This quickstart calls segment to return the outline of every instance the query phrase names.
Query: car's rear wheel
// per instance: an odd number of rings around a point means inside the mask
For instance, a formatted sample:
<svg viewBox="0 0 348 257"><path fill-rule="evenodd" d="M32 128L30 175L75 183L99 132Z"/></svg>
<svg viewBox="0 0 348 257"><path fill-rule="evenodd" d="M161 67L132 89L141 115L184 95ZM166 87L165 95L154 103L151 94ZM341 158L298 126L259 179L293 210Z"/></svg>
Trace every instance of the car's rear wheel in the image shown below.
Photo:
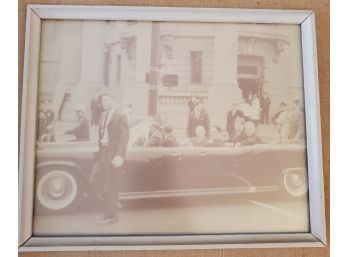
<svg viewBox="0 0 348 257"><path fill-rule="evenodd" d="M297 169L292 169L285 172L284 171L283 178L283 184L284 188L288 195L292 196L293 197L299 197L303 196L307 193L308 189L307 174L306 169L300 168L295 168Z"/></svg>
<svg viewBox="0 0 348 257"><path fill-rule="evenodd" d="M72 170L66 168L60 167L53 167L46 169L39 172L36 185L36 198L37 208L39 212L51 213L55 213L67 211L74 207L77 201L81 194L81 189L76 176Z"/></svg>

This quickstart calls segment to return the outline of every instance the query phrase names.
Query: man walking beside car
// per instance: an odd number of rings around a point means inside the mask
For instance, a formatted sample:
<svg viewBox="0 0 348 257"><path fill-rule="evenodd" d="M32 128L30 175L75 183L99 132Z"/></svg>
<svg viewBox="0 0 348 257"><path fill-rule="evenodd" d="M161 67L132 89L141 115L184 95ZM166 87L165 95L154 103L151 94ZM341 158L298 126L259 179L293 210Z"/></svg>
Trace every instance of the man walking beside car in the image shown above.
<svg viewBox="0 0 348 257"><path fill-rule="evenodd" d="M119 191L121 170L123 165L129 139L129 134L128 117L130 114L132 106L126 103L121 106L121 110L117 110L113 108L110 94L104 92L101 96L101 104L104 110L99 123L99 129L98 140L99 144L98 161L93 170L90 178L90 182L101 190L102 197L104 200L104 215L102 219L98 224L109 224L118 221L119 201L118 197Z"/></svg>

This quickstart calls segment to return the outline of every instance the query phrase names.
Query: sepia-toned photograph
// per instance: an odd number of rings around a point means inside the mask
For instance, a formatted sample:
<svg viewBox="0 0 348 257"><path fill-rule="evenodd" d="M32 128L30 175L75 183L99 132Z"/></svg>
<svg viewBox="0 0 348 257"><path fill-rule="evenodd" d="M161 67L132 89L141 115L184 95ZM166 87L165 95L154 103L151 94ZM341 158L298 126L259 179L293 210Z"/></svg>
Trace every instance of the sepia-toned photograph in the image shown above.
<svg viewBox="0 0 348 257"><path fill-rule="evenodd" d="M307 157L300 25L235 23L64 20L43 20L41 30L39 83L36 140L35 200L32 235L37 236L225 234L262 233L301 233L310 231L308 200Z"/></svg>

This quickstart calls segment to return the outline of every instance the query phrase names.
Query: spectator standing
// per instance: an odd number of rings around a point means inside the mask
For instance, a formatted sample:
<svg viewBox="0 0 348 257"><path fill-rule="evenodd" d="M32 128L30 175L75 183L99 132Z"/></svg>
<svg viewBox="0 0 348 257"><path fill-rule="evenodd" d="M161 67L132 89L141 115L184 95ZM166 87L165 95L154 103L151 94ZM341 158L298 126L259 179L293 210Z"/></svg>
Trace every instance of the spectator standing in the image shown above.
<svg viewBox="0 0 348 257"><path fill-rule="evenodd" d="M253 93L250 91L249 90L246 101L250 106L252 104L253 98Z"/></svg>
<svg viewBox="0 0 348 257"><path fill-rule="evenodd" d="M260 100L261 114L261 124L269 124L269 110L271 102L270 97L267 93L264 93L261 98Z"/></svg>
<svg viewBox="0 0 348 257"><path fill-rule="evenodd" d="M93 98L91 102L90 111L91 109L91 126L98 126L101 115L103 111L103 109L101 103L101 99L100 90L102 89L97 89L97 92Z"/></svg>
<svg viewBox="0 0 348 257"><path fill-rule="evenodd" d="M229 136L230 137L231 137L234 131L234 124L236 117L243 117L243 112L238 108L238 104L234 103L233 102L231 110L228 112L226 120L226 131L228 132Z"/></svg>
<svg viewBox="0 0 348 257"><path fill-rule="evenodd" d="M287 141L289 137L290 122L291 116L291 112L289 112L288 108L286 103L282 102L280 105L280 111L273 117L274 122L278 129L281 143L283 143Z"/></svg>
<svg viewBox="0 0 348 257"><path fill-rule="evenodd" d="M247 100L243 98L243 100L239 105L238 109L242 112L245 119L247 120L251 120L252 114L252 107Z"/></svg>
<svg viewBox="0 0 348 257"><path fill-rule="evenodd" d="M293 107L291 113L290 123L289 132L289 139L300 140L300 139L304 139L304 132L305 128L304 121L304 114L301 108L300 104L300 100L296 99L292 102Z"/></svg>
<svg viewBox="0 0 348 257"><path fill-rule="evenodd" d="M188 102L187 105L188 103L189 113L190 113L194 111L195 107L196 106L198 101L195 95L192 94L192 96L191 94L188 100Z"/></svg>
<svg viewBox="0 0 348 257"><path fill-rule="evenodd" d="M53 111L50 108L50 104L49 100L45 99L43 99L40 104L40 108L38 114L39 121L38 122L38 139L41 141L50 141L52 140L48 140L47 136L49 135L53 125L54 119L55 116Z"/></svg>
<svg viewBox="0 0 348 257"><path fill-rule="evenodd" d="M251 102L250 120L254 122L255 126L258 124L260 115L260 101L256 94L254 94L253 97L252 104Z"/></svg>
<svg viewBox="0 0 348 257"><path fill-rule="evenodd" d="M195 107L194 111L189 114L189 116L187 128L187 136L191 138L195 136L195 134L197 126L203 126L205 130L206 137L209 138L210 134L210 130L209 117L205 110L205 109L202 102L199 102Z"/></svg>

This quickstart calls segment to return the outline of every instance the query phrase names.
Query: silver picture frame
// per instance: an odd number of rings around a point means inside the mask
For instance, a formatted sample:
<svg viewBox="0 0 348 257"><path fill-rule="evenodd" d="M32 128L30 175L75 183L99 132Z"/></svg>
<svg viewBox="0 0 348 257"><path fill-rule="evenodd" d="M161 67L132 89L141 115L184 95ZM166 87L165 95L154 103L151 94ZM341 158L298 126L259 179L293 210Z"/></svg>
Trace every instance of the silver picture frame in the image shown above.
<svg viewBox="0 0 348 257"><path fill-rule="evenodd" d="M320 107L315 24L315 13L310 10L231 9L205 8L132 7L105 6L27 5L25 44L22 108L19 162L19 251L23 252L32 251L59 251L118 250L190 249L235 248L310 247L323 247L327 244L326 237L325 207L324 198ZM49 237L38 237L33 235L34 183L36 135L36 122L38 95L39 67L41 22L48 19L63 20L122 20L155 21L217 22L255 23L274 24L296 24L301 26L301 37L305 107L309 195L309 209L310 233L255 234L203 235L133 236Z"/></svg>

